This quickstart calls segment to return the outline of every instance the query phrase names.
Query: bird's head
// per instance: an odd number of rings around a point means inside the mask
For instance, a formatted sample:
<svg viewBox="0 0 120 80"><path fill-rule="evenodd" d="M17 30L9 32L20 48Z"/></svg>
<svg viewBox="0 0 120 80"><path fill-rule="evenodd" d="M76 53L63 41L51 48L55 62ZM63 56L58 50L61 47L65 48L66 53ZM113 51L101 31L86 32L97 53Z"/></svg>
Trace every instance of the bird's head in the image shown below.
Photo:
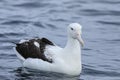
<svg viewBox="0 0 120 80"><path fill-rule="evenodd" d="M81 37L82 31L82 26L78 23L71 23L68 27L68 33L69 37L74 38L72 39L77 39L81 45L82 46L84 46L84 42Z"/></svg>

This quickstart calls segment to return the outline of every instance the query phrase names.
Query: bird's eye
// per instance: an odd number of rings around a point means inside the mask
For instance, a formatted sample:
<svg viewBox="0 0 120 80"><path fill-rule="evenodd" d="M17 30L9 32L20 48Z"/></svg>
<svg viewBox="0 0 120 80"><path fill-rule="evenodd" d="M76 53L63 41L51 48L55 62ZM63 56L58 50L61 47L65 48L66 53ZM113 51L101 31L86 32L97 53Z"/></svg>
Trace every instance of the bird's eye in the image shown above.
<svg viewBox="0 0 120 80"><path fill-rule="evenodd" d="M73 28L70 29L73 30Z"/></svg>

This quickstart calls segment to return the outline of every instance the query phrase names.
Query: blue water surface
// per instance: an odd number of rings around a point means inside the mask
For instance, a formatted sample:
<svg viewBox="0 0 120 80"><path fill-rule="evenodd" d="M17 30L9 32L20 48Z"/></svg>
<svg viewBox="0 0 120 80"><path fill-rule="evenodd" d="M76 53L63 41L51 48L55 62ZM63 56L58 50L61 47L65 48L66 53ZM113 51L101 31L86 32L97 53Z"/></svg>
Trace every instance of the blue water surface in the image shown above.
<svg viewBox="0 0 120 80"><path fill-rule="evenodd" d="M120 80L120 0L0 0L0 80ZM82 36L85 42L85 46L82 50L82 62L83 68L82 73L80 76L74 77L68 76L61 74L48 72L44 72L31 70L25 70L23 69L12 48L15 46L13 42L17 43L19 40L24 39L30 39L36 37L46 37L58 45L62 47L64 47L66 43L67 39L66 27L72 22L76 22L80 23L83 27L83 32Z"/></svg>

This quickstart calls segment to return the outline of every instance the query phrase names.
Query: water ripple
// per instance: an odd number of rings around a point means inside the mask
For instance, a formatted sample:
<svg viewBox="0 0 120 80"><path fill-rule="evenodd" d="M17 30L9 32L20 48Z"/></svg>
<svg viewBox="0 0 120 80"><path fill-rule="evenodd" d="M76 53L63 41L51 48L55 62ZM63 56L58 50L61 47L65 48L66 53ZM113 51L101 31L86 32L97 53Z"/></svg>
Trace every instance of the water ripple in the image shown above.
<svg viewBox="0 0 120 80"><path fill-rule="evenodd" d="M112 77L119 76L120 74L120 73L117 72L107 71L98 70L87 68L84 69L85 74L97 76L108 76Z"/></svg>
<svg viewBox="0 0 120 80"><path fill-rule="evenodd" d="M13 25L24 24L31 23L28 21L16 20L12 20L8 21L4 21L3 23L0 24L5 25Z"/></svg>
<svg viewBox="0 0 120 80"><path fill-rule="evenodd" d="M102 10L90 9L82 9L84 10L80 10L82 11L82 15L91 16L105 16L109 15L114 16L120 16L120 11L108 11ZM79 13L81 13L80 11Z"/></svg>
<svg viewBox="0 0 120 80"><path fill-rule="evenodd" d="M14 54L6 54L2 53L1 55L0 53L0 59L7 59L16 58L16 55ZM13 47L12 46L12 48L13 48ZM2 66L1 65L1 67L2 67Z"/></svg>
<svg viewBox="0 0 120 80"><path fill-rule="evenodd" d="M118 25L119 27L120 23L120 22L108 21L97 21L98 23L111 25Z"/></svg>
<svg viewBox="0 0 120 80"><path fill-rule="evenodd" d="M57 27L51 24L46 24L47 26L53 29L56 29Z"/></svg>
<svg viewBox="0 0 120 80"><path fill-rule="evenodd" d="M34 2L28 2L26 3L19 4L15 5L12 6L16 7L20 7L29 9L32 8L42 8L47 6L51 7L55 7L57 5L46 3Z"/></svg>
<svg viewBox="0 0 120 80"><path fill-rule="evenodd" d="M34 80L38 80L36 79L43 80L53 80L51 79L62 80L60 79L65 80L76 80L80 77L73 77L66 75L66 76L63 74L56 73L50 72L37 71L33 70L27 69L27 72L26 70L22 70L24 69L20 67L18 69L13 71L13 72L17 74L15 74L17 80L18 79L26 79L24 80L29 79L33 79L33 75L34 76ZM28 71L29 71L29 72L28 73Z"/></svg>
<svg viewBox="0 0 120 80"><path fill-rule="evenodd" d="M109 4L120 4L120 1L115 0L117 1L114 1L110 0L112 1L108 0L96 0L98 1L94 1L98 3Z"/></svg>
<svg viewBox="0 0 120 80"><path fill-rule="evenodd" d="M14 44L17 43L22 39L30 39L36 37L34 36L41 37L46 37L56 43L63 47L65 44L67 40L66 29L66 25L67 27L69 23L74 22L80 22L83 27L83 40L85 40L85 46L82 50L82 57L83 71L80 77L80 78L82 77L83 78L79 80L89 80L87 79L94 80L113 80L120 79L119 74L120 76L119 66L120 58L119 60L120 54L119 55L120 49L120 36L120 31L119 33L120 27L120 8L119 10L120 4L120 0L58 0L60 1L54 0L4 0L0 0L0 45L0 64L1 62L0 69L0 77L7 80L11 79L12 80L16 79L19 80L23 79L26 80L36 80L34 79L39 80L39 79L46 80L78 80L78 76L77 79L72 77L65 77L65 75L63 75L55 73L40 72L30 71L24 72L24 70L20 69L13 71L16 68L20 68L18 67L22 66L19 62L12 48L16 45ZM92 77L90 78L87 77Z"/></svg>
<svg viewBox="0 0 120 80"><path fill-rule="evenodd" d="M89 48L85 48L82 50L88 50L86 51L93 50Z"/></svg>
<svg viewBox="0 0 120 80"><path fill-rule="evenodd" d="M34 22L33 25L38 27L45 28L45 27L42 23L38 22Z"/></svg>
<svg viewBox="0 0 120 80"><path fill-rule="evenodd" d="M41 4L37 2L30 2L28 3L24 3L15 5L13 6L18 7L29 8L33 8L44 7L45 5L46 4Z"/></svg>
<svg viewBox="0 0 120 80"><path fill-rule="evenodd" d="M52 21L63 22L65 21L66 22L68 21L62 18L58 18L56 19L49 19Z"/></svg>

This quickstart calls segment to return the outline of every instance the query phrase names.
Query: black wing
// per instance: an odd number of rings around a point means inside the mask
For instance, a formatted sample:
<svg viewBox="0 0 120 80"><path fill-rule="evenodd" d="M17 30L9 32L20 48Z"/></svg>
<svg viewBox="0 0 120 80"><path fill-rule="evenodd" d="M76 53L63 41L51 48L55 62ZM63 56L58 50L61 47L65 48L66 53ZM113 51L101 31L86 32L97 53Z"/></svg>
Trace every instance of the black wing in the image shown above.
<svg viewBox="0 0 120 80"><path fill-rule="evenodd" d="M46 56L44 54L45 48L47 45L51 45L54 46L54 44L52 42L45 38L41 38L43 39L32 39L28 41L21 43L17 44L16 49L20 55L24 57L25 59L30 58L38 58L48 62L52 63L52 60L46 58ZM34 42L37 42L40 46L39 47L34 44Z"/></svg>

